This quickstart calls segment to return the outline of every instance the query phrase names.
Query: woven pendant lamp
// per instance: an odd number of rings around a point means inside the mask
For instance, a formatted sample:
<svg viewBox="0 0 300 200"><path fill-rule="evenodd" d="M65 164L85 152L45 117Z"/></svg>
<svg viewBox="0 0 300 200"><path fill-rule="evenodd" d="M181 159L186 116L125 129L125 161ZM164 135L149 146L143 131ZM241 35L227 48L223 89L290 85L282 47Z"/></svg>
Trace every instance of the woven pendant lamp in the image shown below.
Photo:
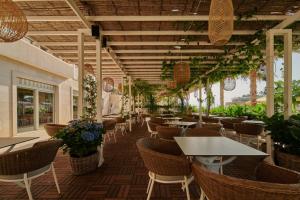
<svg viewBox="0 0 300 200"><path fill-rule="evenodd" d="M106 92L112 92L114 88L114 80L112 78L108 77L107 77L103 79L103 90Z"/></svg>
<svg viewBox="0 0 300 200"><path fill-rule="evenodd" d="M188 83L190 80L190 68L188 63L177 63L179 64L175 64L174 69L174 79L178 85L180 85Z"/></svg>
<svg viewBox="0 0 300 200"><path fill-rule="evenodd" d="M118 91L121 92L122 92L122 83L119 83L118 86Z"/></svg>
<svg viewBox="0 0 300 200"><path fill-rule="evenodd" d="M95 75L95 71L92 65L88 64L85 64L84 66L84 70L90 74L93 75Z"/></svg>
<svg viewBox="0 0 300 200"><path fill-rule="evenodd" d="M227 77L224 81L224 90L227 91L231 91L235 89L236 87L236 81L235 79L231 77Z"/></svg>
<svg viewBox="0 0 300 200"><path fill-rule="evenodd" d="M28 30L28 23L26 17L20 8L15 3L10 0L0 0L0 42L13 42L22 39L26 34Z"/></svg>
<svg viewBox="0 0 300 200"><path fill-rule="evenodd" d="M226 44L230 39L232 35L233 31L234 19L234 14L232 0L213 0L211 1L209 17L208 32L209 38L212 44L219 46Z"/></svg>
<svg viewBox="0 0 300 200"><path fill-rule="evenodd" d="M175 89L177 85L176 86L176 81L169 81L167 84L167 88L171 89Z"/></svg>

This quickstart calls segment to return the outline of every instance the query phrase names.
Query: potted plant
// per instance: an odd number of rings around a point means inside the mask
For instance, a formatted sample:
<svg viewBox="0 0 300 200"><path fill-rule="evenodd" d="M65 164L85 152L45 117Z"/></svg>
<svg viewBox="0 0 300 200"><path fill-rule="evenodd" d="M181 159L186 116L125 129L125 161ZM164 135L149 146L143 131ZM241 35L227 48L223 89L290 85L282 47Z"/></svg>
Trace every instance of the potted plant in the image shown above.
<svg viewBox="0 0 300 200"><path fill-rule="evenodd" d="M267 126L266 129L269 130L275 146L275 158L278 165L288 168L293 170L300 171L300 114L291 116L288 120L285 120L282 114L277 113L270 118L267 118L265 121Z"/></svg>
<svg viewBox="0 0 300 200"><path fill-rule="evenodd" d="M54 136L63 141L63 146L62 146L64 153L69 153L70 157L70 162L72 170L75 175L79 175L87 173L92 171L96 169L98 165L99 161L99 153L97 149L101 144L102 140L102 135L104 131L103 125L101 123L97 123L93 120L87 119L82 119L78 120L74 120L69 123L67 127L59 131L60 132Z"/></svg>

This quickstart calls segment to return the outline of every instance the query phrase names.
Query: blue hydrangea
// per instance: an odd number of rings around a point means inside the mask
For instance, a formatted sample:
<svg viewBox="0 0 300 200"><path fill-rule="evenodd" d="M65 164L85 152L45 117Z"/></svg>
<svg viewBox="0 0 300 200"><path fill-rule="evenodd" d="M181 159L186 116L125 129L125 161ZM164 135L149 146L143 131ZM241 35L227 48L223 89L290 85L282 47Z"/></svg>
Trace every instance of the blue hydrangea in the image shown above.
<svg viewBox="0 0 300 200"><path fill-rule="evenodd" d="M93 133L93 132L86 131L82 133L81 134L81 138L86 141L89 142L91 142L95 140L96 138L94 134Z"/></svg>

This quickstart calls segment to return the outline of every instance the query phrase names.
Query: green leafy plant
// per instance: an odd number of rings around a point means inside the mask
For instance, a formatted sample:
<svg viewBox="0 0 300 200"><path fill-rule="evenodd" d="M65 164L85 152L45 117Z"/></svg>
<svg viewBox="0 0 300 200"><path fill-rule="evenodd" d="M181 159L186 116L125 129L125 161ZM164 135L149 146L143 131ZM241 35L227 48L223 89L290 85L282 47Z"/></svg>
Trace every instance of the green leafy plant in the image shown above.
<svg viewBox="0 0 300 200"><path fill-rule="evenodd" d="M82 119L78 120L74 120L69 122L68 126L63 129L59 131L59 133L55 135L55 137L62 140L63 144L62 148L65 153L69 153L71 157L83 157L91 155L97 152L97 146L101 144L102 139L102 135L104 132L103 124L99 123L95 123L95 121L88 119Z"/></svg>
<svg viewBox="0 0 300 200"><path fill-rule="evenodd" d="M291 154L298 155L300 156L300 114L296 115L292 115L288 120L285 120L282 114L276 113L271 117L264 120L267 126L266 129L270 131L271 136L275 143L276 147L277 148L281 151Z"/></svg>

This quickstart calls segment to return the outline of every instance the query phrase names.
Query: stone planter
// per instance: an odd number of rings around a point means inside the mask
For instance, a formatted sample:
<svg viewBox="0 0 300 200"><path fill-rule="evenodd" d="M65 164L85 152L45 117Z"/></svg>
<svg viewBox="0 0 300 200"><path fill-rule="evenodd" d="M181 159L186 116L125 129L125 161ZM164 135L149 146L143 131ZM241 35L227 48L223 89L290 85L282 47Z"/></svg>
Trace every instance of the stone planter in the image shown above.
<svg viewBox="0 0 300 200"><path fill-rule="evenodd" d="M58 131L66 127L68 125L58 124L46 124L45 123L44 128L49 136L54 137L57 133Z"/></svg>
<svg viewBox="0 0 300 200"><path fill-rule="evenodd" d="M70 163L72 171L74 175L82 175L93 171L97 169L99 161L99 152L97 152L93 154L85 157L78 158L72 157L70 155Z"/></svg>
<svg viewBox="0 0 300 200"><path fill-rule="evenodd" d="M275 150L275 157L277 162L279 166L293 170L300 172L300 156L290 154L282 152L278 150Z"/></svg>

